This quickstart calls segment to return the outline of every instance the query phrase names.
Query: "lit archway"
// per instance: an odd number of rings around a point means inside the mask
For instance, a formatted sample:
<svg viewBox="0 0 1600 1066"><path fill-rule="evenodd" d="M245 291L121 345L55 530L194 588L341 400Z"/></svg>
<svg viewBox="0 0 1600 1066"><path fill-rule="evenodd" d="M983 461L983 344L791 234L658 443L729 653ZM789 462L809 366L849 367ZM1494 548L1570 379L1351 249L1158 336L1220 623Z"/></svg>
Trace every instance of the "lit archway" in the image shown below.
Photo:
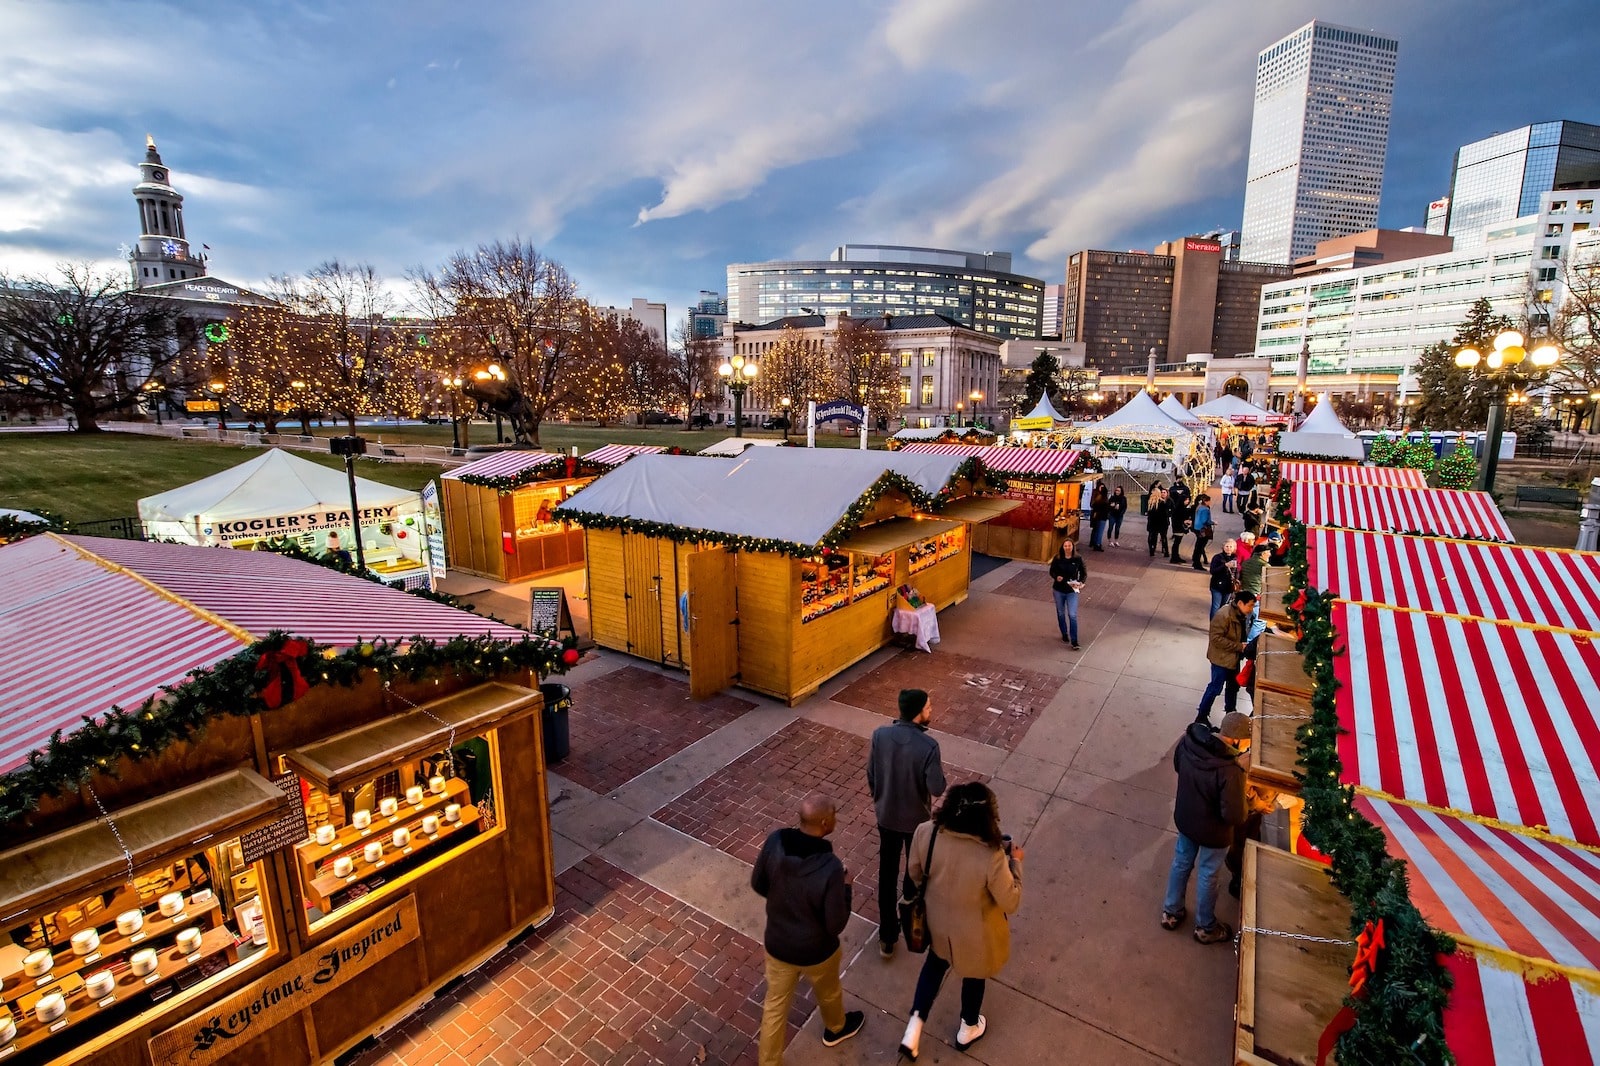
<svg viewBox="0 0 1600 1066"><path fill-rule="evenodd" d="M1223 387L1223 394L1234 396L1249 401L1250 389L1249 383L1241 377L1235 377L1228 380Z"/></svg>

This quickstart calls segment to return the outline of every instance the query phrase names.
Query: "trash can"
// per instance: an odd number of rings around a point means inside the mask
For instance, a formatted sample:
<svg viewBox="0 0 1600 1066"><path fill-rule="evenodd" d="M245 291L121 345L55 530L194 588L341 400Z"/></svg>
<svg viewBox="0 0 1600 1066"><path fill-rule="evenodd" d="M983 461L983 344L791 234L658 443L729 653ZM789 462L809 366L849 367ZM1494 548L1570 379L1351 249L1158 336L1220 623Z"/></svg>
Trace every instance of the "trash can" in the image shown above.
<svg viewBox="0 0 1600 1066"><path fill-rule="evenodd" d="M561 761L570 754L570 740L569 713L572 701L570 688L564 684L549 683L538 686L545 703L542 715L543 737L547 764Z"/></svg>

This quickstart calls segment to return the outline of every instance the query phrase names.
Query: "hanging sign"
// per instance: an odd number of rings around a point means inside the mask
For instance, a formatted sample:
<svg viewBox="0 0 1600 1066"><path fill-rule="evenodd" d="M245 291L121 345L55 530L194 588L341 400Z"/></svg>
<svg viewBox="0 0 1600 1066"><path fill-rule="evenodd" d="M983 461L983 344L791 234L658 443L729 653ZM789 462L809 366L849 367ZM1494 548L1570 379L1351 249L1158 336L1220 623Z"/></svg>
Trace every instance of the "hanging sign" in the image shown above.
<svg viewBox="0 0 1600 1066"><path fill-rule="evenodd" d="M847 421L859 424L864 423L866 416L865 408L845 400L838 400L816 405L815 423L819 425L831 421Z"/></svg>
<svg viewBox="0 0 1600 1066"><path fill-rule="evenodd" d="M310 1007L330 992L368 970L418 937L418 920L414 896L409 895L373 917L325 943L311 949L180 1024L151 1038L148 1045L152 1061L163 1066L204 1066L232 1054L251 1039Z"/></svg>
<svg viewBox="0 0 1600 1066"><path fill-rule="evenodd" d="M1053 428L1055 423L1053 418L1049 416L1013 418L1010 423L1011 429L1022 431L1034 431L1049 430Z"/></svg>
<svg viewBox="0 0 1600 1066"><path fill-rule="evenodd" d="M304 799L298 775L291 772L275 778L273 783L290 798L285 814L275 821L259 829L244 834L240 839L242 858L246 865L255 863L277 849L303 841L309 836Z"/></svg>
<svg viewBox="0 0 1600 1066"><path fill-rule="evenodd" d="M220 411L220 405L219 401L213 400L188 400L185 404L185 410L192 413L215 412Z"/></svg>

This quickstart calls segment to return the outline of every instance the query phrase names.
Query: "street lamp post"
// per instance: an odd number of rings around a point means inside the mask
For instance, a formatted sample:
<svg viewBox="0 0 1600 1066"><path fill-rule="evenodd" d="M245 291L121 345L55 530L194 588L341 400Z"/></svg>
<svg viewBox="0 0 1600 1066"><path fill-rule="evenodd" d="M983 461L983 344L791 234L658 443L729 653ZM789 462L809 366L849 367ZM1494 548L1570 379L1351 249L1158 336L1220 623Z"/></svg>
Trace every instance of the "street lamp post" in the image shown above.
<svg viewBox="0 0 1600 1066"><path fill-rule="evenodd" d="M160 394L163 388L162 383L156 380L151 380L144 385L144 390L150 398L150 402L154 412L158 427L162 425L161 398Z"/></svg>
<svg viewBox="0 0 1600 1066"><path fill-rule="evenodd" d="M785 442L788 442L790 436L791 422L790 423L792 399L786 396L779 401L783 410L782 415L784 423L784 436Z"/></svg>
<svg viewBox="0 0 1600 1066"><path fill-rule="evenodd" d="M299 379L293 379L290 383L298 410L302 427L301 436L310 437L309 419L310 415L306 405L305 395L309 386L306 381Z"/></svg>
<svg viewBox="0 0 1600 1066"><path fill-rule="evenodd" d="M718 369L719 376L723 378L733 396L734 408L735 437L742 437L743 420L742 413L743 395L758 374L757 364L736 353L721 364Z"/></svg>
<svg viewBox="0 0 1600 1066"><path fill-rule="evenodd" d="M963 424L962 419L962 414L965 405L960 400L955 404L956 416L956 428L961 428Z"/></svg>
<svg viewBox="0 0 1600 1066"><path fill-rule="evenodd" d="M969 395L969 399L971 402L971 417L970 424L976 427L979 406L984 397L982 392L977 389L973 389Z"/></svg>
<svg viewBox="0 0 1600 1066"><path fill-rule="evenodd" d="M226 431L226 382L219 380L215 380L209 383L209 389L216 397L218 405L218 425L219 433Z"/></svg>
<svg viewBox="0 0 1600 1066"><path fill-rule="evenodd" d="M1454 361L1458 367L1470 371L1483 364L1481 371L1491 384L1493 395L1487 418L1484 458L1480 473L1479 488L1486 492L1492 492L1495 479L1508 399L1517 403L1515 388L1517 377L1515 368L1527 358L1537 370L1545 370L1557 365L1561 352L1554 344L1545 343L1528 352L1524 346L1525 337L1517 330L1504 330L1494 338L1492 351L1485 356L1469 346L1455 352Z"/></svg>
<svg viewBox="0 0 1600 1066"><path fill-rule="evenodd" d="M508 379L503 369L497 364L489 364L486 370L475 371L474 377L476 380L483 381L493 380L499 382L504 382ZM496 407L495 412L496 434L496 444L503 443L503 427L502 414Z"/></svg>

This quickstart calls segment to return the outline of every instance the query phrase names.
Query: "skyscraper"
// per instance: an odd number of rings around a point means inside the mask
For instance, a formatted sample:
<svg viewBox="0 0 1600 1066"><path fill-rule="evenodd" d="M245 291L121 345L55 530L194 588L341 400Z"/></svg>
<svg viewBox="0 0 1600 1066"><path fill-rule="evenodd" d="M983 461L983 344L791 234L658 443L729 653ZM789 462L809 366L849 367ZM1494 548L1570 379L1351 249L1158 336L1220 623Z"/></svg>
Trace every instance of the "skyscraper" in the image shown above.
<svg viewBox="0 0 1600 1066"><path fill-rule="evenodd" d="M1447 234L1455 238L1455 248L1476 247L1484 242L1483 228L1538 212L1542 193L1565 188L1588 187L1600 184L1600 126L1571 121L1553 121L1533 124L1476 141L1457 149L1450 196Z"/></svg>
<svg viewBox="0 0 1600 1066"><path fill-rule="evenodd" d="M1312 21L1260 53L1258 59L1240 258L1252 262L1286 263L1311 253L1318 242L1376 227L1389 128L1398 41L1372 32Z"/></svg>

